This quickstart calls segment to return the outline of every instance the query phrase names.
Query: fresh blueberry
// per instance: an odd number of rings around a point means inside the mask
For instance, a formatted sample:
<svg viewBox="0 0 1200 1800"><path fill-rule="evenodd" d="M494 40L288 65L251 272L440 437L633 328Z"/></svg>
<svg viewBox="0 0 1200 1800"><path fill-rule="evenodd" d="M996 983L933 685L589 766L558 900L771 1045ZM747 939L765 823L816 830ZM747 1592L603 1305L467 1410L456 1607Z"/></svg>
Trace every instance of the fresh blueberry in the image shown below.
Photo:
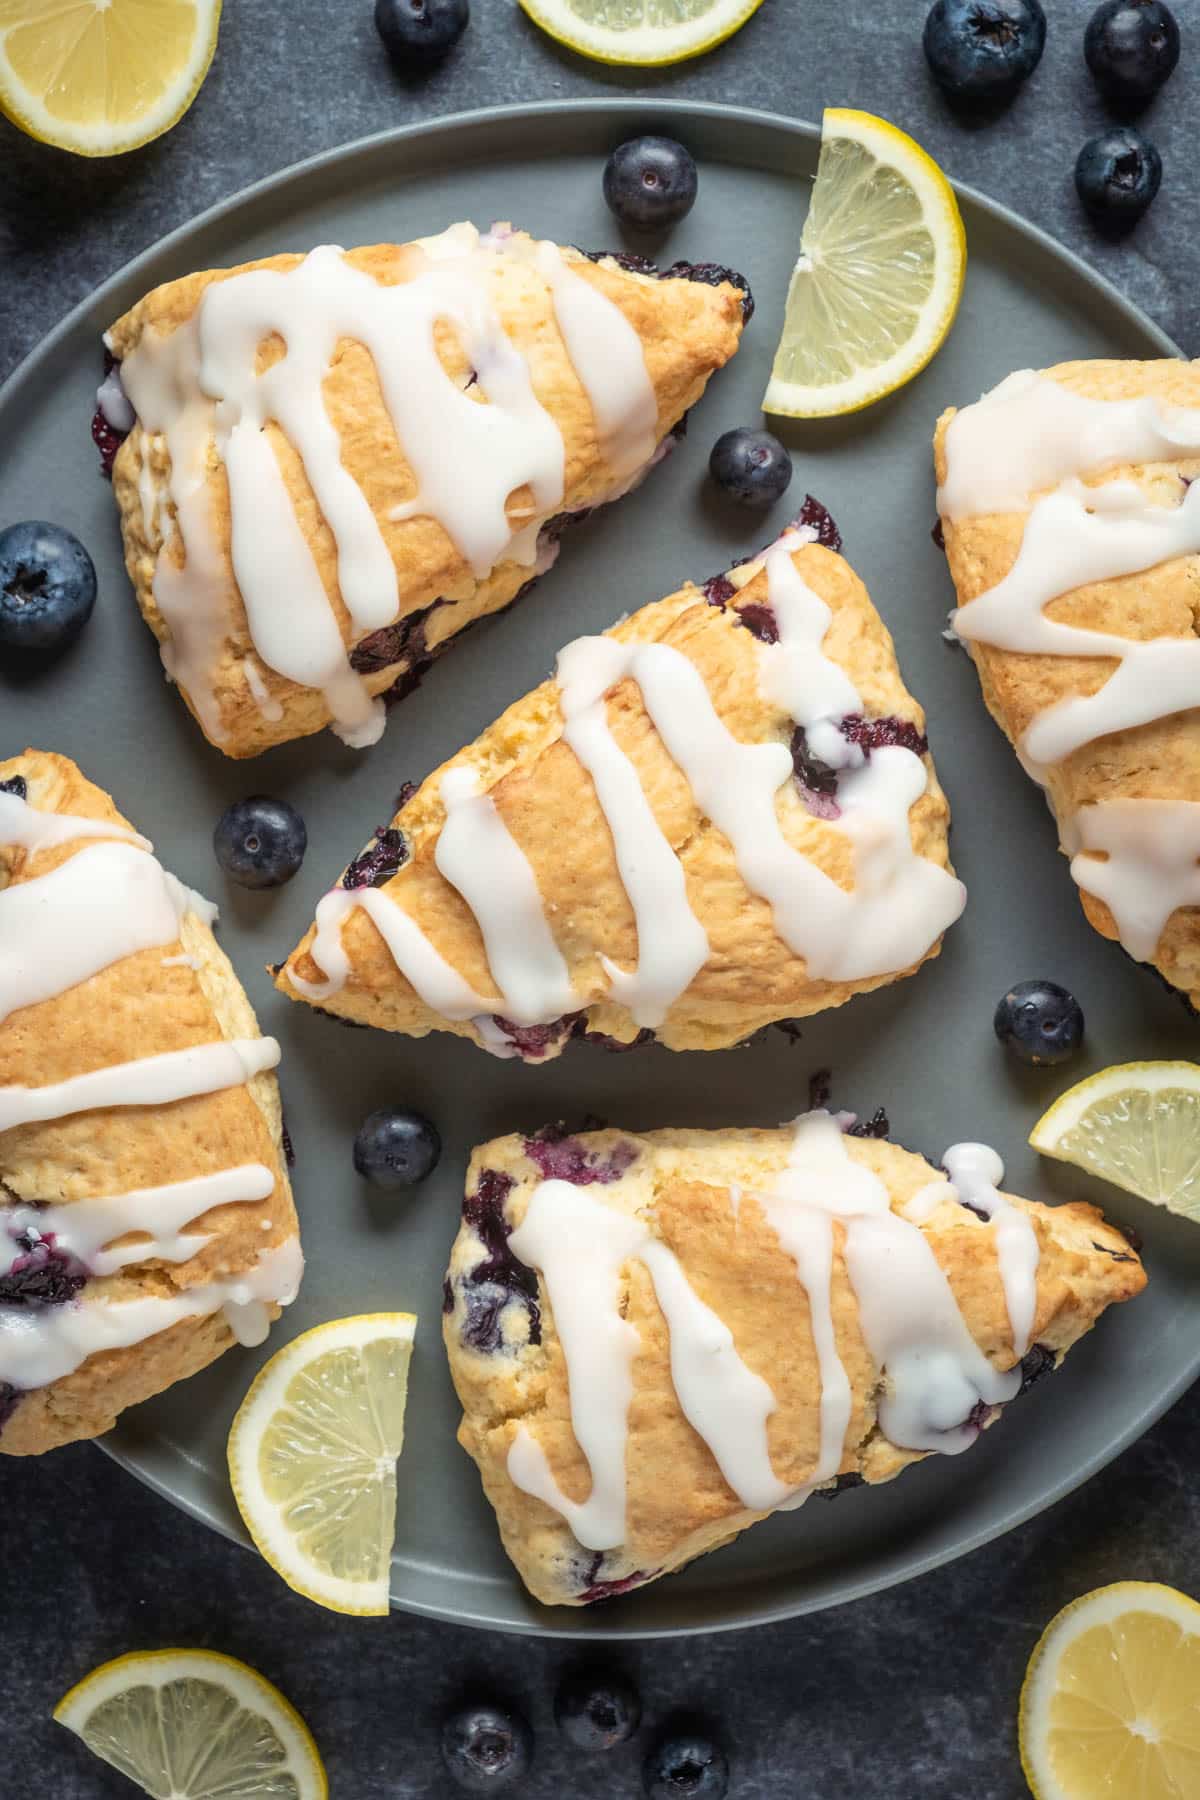
<svg viewBox="0 0 1200 1800"><path fill-rule="evenodd" d="M465 31L470 17L469 0L376 0L374 16L376 28L392 61L400 69L426 69L441 61L451 50Z"/></svg>
<svg viewBox="0 0 1200 1800"><path fill-rule="evenodd" d="M690 211L696 199L698 184L697 166L688 150L674 139L649 135L621 143L609 156L603 174L603 194L608 207L623 224L636 230L655 231L674 225Z"/></svg>
<svg viewBox="0 0 1200 1800"><path fill-rule="evenodd" d="M215 855L220 866L233 881L252 890L278 887L292 878L302 864L307 844L306 826L299 813L287 802L258 794L231 804L218 821L213 838Z"/></svg>
<svg viewBox="0 0 1200 1800"><path fill-rule="evenodd" d="M607 1751L626 1741L636 1732L641 1719L641 1700L633 1685L620 1675L607 1675L598 1679L586 1674L564 1680L555 1697L554 1716L559 1729L572 1744L584 1750Z"/></svg>
<svg viewBox="0 0 1200 1800"><path fill-rule="evenodd" d="M427 1177L439 1161L442 1148L440 1136L434 1125L421 1114L400 1108L384 1108L369 1114L356 1135L353 1151L354 1166L359 1175L381 1188L391 1189L415 1185Z"/></svg>
<svg viewBox="0 0 1200 1800"><path fill-rule="evenodd" d="M728 1765L726 1757L717 1745L697 1734L687 1733L666 1738L650 1751L643 1765L643 1785L647 1800L722 1800L728 1789Z"/></svg>
<svg viewBox="0 0 1200 1800"><path fill-rule="evenodd" d="M39 655L59 654L76 638L91 615L98 590L94 563L79 540L64 528L42 521L28 521L15 524L0 532L0 650Z"/></svg>
<svg viewBox="0 0 1200 1800"><path fill-rule="evenodd" d="M737 502L748 507L765 508L780 499L792 480L792 462L787 449L769 431L735 427L721 435L713 446L709 462L709 471L713 482Z"/></svg>
<svg viewBox="0 0 1200 1800"><path fill-rule="evenodd" d="M1082 205L1097 222L1111 226L1131 226L1144 214L1158 192L1162 175L1162 160L1155 145L1130 126L1117 126L1087 141L1080 152L1075 166L1075 184Z"/></svg>
<svg viewBox="0 0 1200 1800"><path fill-rule="evenodd" d="M444 1723L441 1740L442 1755L448 1773L457 1786L468 1792L487 1794L502 1790L529 1771L532 1762L533 1744L532 1734L526 1722L520 1716L499 1708L485 1705L469 1705L454 1713Z"/></svg>
<svg viewBox="0 0 1200 1800"><path fill-rule="evenodd" d="M1006 993L996 1008L993 1022L997 1038L1017 1059L1036 1066L1054 1066L1070 1060L1080 1049L1084 1033L1084 1015L1075 997L1059 984L1042 980L1028 980L1017 984Z"/></svg>
<svg viewBox="0 0 1200 1800"><path fill-rule="evenodd" d="M1180 34L1174 15L1161 0L1106 0L1093 15L1085 31L1084 52L1087 64L1101 91L1111 100L1136 104L1150 99L1174 72L1180 53Z"/></svg>
<svg viewBox="0 0 1200 1800"><path fill-rule="evenodd" d="M1035 68L1043 55L1047 22L1040 0L936 0L926 19L923 38L924 54L935 79L951 101L988 106L1009 100Z"/></svg>

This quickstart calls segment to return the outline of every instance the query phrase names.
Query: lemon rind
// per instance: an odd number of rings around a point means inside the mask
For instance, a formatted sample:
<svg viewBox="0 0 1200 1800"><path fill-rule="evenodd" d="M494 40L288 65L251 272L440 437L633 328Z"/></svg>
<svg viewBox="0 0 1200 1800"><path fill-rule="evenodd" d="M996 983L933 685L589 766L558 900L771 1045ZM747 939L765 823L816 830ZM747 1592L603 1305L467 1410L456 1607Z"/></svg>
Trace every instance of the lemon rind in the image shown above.
<svg viewBox="0 0 1200 1800"><path fill-rule="evenodd" d="M525 14L556 43L596 62L612 66L662 67L696 58L724 43L745 25L762 4L762 0L720 0L708 15L683 28L644 26L628 31L616 32L565 19L558 6L539 0L518 0ZM714 30L711 19L714 12L720 19Z"/></svg>
<svg viewBox="0 0 1200 1800"><path fill-rule="evenodd" d="M1084 1079L1069 1089L1050 1106L1033 1127L1028 1139L1030 1146L1042 1154L1057 1160L1075 1161L1061 1153L1059 1146L1064 1138L1097 1103L1124 1092L1142 1092L1150 1094L1176 1090L1200 1093L1200 1065L1182 1060L1161 1060L1124 1063L1110 1066Z"/></svg>

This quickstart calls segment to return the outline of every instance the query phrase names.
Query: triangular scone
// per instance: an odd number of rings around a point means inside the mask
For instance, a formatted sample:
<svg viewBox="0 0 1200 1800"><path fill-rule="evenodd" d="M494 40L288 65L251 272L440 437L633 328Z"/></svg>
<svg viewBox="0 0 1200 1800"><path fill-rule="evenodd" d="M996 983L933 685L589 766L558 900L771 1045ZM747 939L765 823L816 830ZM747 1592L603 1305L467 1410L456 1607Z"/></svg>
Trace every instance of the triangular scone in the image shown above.
<svg viewBox="0 0 1200 1800"><path fill-rule="evenodd" d="M383 694L399 698L459 630L506 605L553 562L566 524L628 491L669 447L673 430L737 347L750 296L740 278L708 265L679 265L664 275L605 256L599 261L498 225L485 235L462 223L436 238L343 251L332 247L184 277L152 291L105 335L114 368L101 391L95 436L108 455L131 424L112 467L130 577L167 669L210 741L239 758L331 725L351 744L373 743L384 727Z"/></svg>
<svg viewBox="0 0 1200 1800"><path fill-rule="evenodd" d="M508 1553L529 1590L543 1604L580 1605L619 1594L679 1568L773 1511L850 1486L886 1482L924 1454L965 1451L1011 1399L1054 1366L1109 1305L1137 1295L1147 1278L1131 1245L1088 1204L1049 1207L1000 1194L1001 1160L980 1144L960 1145L945 1157L955 1185L921 1158L890 1143L846 1134L822 1111L779 1130L545 1133L501 1138L475 1149L445 1288L444 1330L452 1376L465 1413L458 1438L478 1465Z"/></svg>
<svg viewBox="0 0 1200 1800"><path fill-rule="evenodd" d="M947 807L926 749L922 711L902 684L890 636L856 575L807 523L741 569L638 610L602 637L578 640L559 656L559 676L524 698L406 799L392 826L346 872L278 977L280 988L344 1018L420 1036L436 1028L467 1036L496 1054L542 1061L580 1033L621 1045L654 1038L674 1049L719 1049L773 1021L819 1012L915 970L936 948L965 899L947 861ZM811 502L829 538L833 521Z"/></svg>
<svg viewBox="0 0 1200 1800"><path fill-rule="evenodd" d="M284 1152L274 1039L261 1037L250 1003L208 925L213 909L165 872L108 797L64 757L28 751L0 763L0 1453L33 1454L111 1429L118 1412L200 1369L237 1341L256 1343L297 1289L303 1265Z"/></svg>
<svg viewBox="0 0 1200 1800"><path fill-rule="evenodd" d="M960 606L952 622L973 654L987 706L1047 795L1089 923L1200 1004L1200 542L1200 362L1079 362L1015 374L976 404L942 415L935 438L940 520Z"/></svg>

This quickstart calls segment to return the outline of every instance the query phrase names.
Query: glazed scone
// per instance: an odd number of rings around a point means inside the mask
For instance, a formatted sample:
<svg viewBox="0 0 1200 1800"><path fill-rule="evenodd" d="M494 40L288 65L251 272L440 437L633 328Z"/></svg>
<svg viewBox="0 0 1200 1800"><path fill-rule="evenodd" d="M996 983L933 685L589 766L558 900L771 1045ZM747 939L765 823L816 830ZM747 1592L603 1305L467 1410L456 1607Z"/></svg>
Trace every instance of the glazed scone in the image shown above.
<svg viewBox="0 0 1200 1800"><path fill-rule="evenodd" d="M120 1412L206 1365L237 1341L256 1343L297 1290L303 1265L284 1151L274 1040L261 1035L249 1002L210 928L212 908L164 872L110 798L65 757L29 750L0 764L0 1453L34 1454L109 1430Z"/></svg>
<svg viewBox="0 0 1200 1800"><path fill-rule="evenodd" d="M392 825L349 868L317 908L316 923L278 975L281 989L346 1019L420 1036L436 1028L466 1036L496 1054L543 1062L576 1034L623 1046L653 1037L673 1049L720 1049L773 1021L819 1012L914 971L931 954L965 902L947 854L948 809L928 754L921 709L903 685L890 636L859 579L832 547L836 531L823 508L809 502L806 519L763 555L700 589L691 586L562 651L556 677L522 699L405 800Z"/></svg>
<svg viewBox="0 0 1200 1800"><path fill-rule="evenodd" d="M1076 362L1014 375L974 405L942 415L935 438L940 518L960 608L951 621L973 656L987 706L1048 798L1088 921L1200 1005L1200 483L1200 362Z"/></svg>
<svg viewBox="0 0 1200 1800"><path fill-rule="evenodd" d="M93 432L107 455L128 427L112 468L130 579L167 668L208 739L234 758L332 726L351 745L372 744L384 729L384 702L410 690L432 658L465 626L504 607L556 559L561 531L574 518L626 493L670 447L672 432L737 346L751 297L738 276L708 266L678 265L660 278L608 255L596 260L498 225L485 235L462 223L435 238L342 251L334 246L191 275L155 289L112 326L105 339L111 362Z"/></svg>
<svg viewBox="0 0 1200 1800"><path fill-rule="evenodd" d="M918 1156L888 1142L846 1134L834 1116L816 1111L779 1130L546 1133L501 1138L475 1149L445 1288L444 1336L463 1415L458 1439L477 1464L506 1549L529 1591L544 1605L584 1605L644 1584L723 1544L771 1512L850 1485L884 1483L926 1454L965 1451L1008 1401L1057 1363L1109 1305L1138 1294L1146 1276L1130 1244L1089 1205L1046 1206L1001 1194L1001 1160L983 1145L963 1144L945 1154L954 1184Z"/></svg>

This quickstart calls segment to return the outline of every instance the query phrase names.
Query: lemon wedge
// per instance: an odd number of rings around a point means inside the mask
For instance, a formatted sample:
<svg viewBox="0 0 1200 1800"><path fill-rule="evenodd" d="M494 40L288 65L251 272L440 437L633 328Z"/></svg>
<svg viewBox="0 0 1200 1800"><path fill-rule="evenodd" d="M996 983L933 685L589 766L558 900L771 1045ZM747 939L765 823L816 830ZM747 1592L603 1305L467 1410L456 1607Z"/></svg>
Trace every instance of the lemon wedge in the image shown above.
<svg viewBox="0 0 1200 1800"><path fill-rule="evenodd" d="M965 233L954 193L940 169L915 141L883 119L855 110L829 109L824 112L818 172L787 297L785 321L764 402L765 412L792 417L830 416L859 410L905 384L927 364L947 336L959 305L966 269Z"/></svg>
<svg viewBox="0 0 1200 1800"><path fill-rule="evenodd" d="M206 75L216 47L221 0L0 0L0 111L32 138L81 155L99 157L126 152L168 131L190 107Z"/></svg>
<svg viewBox="0 0 1200 1800"><path fill-rule="evenodd" d="M1117 1064L1090 1076L1063 1094L1038 1121L1029 1138L1030 1145L1043 1155L1072 1164L1150 1202L1190 1219L1200 1219L1200 1065L1178 1061Z"/></svg>
<svg viewBox="0 0 1200 1800"><path fill-rule="evenodd" d="M296 1592L336 1612L363 1615L385 1615L389 1607L389 1567L395 1528L396 1462L402 1449L406 1395L416 1318L404 1313L376 1313L330 1322L310 1330L278 1351L258 1374L235 1418L228 1441L228 1461L235 1497L244 1521L261 1554Z"/></svg>
<svg viewBox="0 0 1200 1800"><path fill-rule="evenodd" d="M277 1689L246 1664L214 1652L172 1649L130 1654L99 1666L68 1692L54 1711L54 1719L78 1735L92 1752L159 1800L256 1800L269 1794L275 1800L326 1800L328 1784L317 1747L305 1723Z"/></svg>
<svg viewBox="0 0 1200 1800"><path fill-rule="evenodd" d="M659 66L686 60L711 50L738 31L760 6L763 0L519 0L525 13L558 43L589 58L614 65Z"/></svg>
<svg viewBox="0 0 1200 1800"><path fill-rule="evenodd" d="M1097 1589L1072 1603L1052 1620L1030 1659L1020 1699L1019 1731L1022 1765L1035 1800L1177 1800L1200 1793L1200 1604L1175 1590L1158 1584L1129 1581Z"/></svg>

